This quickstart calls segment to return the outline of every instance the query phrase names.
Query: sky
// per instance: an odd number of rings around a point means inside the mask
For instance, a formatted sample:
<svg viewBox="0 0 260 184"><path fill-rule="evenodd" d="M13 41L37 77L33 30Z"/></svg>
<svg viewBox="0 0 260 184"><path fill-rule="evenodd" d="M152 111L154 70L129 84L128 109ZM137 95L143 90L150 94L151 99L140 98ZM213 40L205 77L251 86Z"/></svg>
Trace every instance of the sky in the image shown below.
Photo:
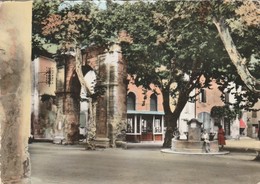
<svg viewBox="0 0 260 184"><path fill-rule="evenodd" d="M60 7L61 9L67 6L72 5L79 4L83 1L81 0L65 0L63 4ZM93 2L101 9L106 9L106 0L92 0L92 2ZM125 0L112 0L112 2L116 2L117 3L122 4L127 1ZM144 1L148 2L153 2L156 0L141 0ZM136 3L134 2L138 2L138 0L130 0L129 2Z"/></svg>

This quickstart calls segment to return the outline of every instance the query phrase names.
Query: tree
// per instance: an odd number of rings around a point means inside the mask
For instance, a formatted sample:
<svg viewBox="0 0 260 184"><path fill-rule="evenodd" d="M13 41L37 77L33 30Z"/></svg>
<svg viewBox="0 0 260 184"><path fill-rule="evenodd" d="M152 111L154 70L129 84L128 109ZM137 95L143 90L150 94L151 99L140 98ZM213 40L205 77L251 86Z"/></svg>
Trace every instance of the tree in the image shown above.
<svg viewBox="0 0 260 184"><path fill-rule="evenodd" d="M216 2L177 2L175 8L170 11L165 11L162 13L158 13L157 18L158 22L162 25L165 25L164 33L161 39L164 42L169 42L170 38L175 38L175 42L180 49L179 44L185 45L185 42L179 42L178 36L184 37L191 42L187 42L192 45L185 46L185 50L184 53L186 53L187 48L191 48L189 53L193 53L195 57L190 57L190 61L192 64L194 58L199 59L200 68L198 68L202 75L207 77L205 78L209 81L213 78L217 79L220 89L223 91L227 89L230 82L235 82L238 88L239 85L245 86L249 89L235 94L237 101L234 105L237 108L251 108L258 100L259 96L254 88L256 87L255 80L250 74L245 65L238 65L235 63L226 65L226 63L230 63L230 61L227 57L227 53L231 56L232 52L223 52L223 47L218 37L216 38L217 33L213 26L216 16L219 15L230 17L236 17L235 11L239 6L235 4L228 5ZM240 46L240 50L244 51L244 57L251 58L253 54L256 56L258 52L254 52L253 47L246 42L250 42L244 38L251 39L253 43L255 29L249 29L242 35L234 34L236 39L240 41L245 40L244 44ZM182 33L176 37L176 33L179 30L178 25L180 22L185 24L182 27ZM199 79L199 76L191 70L190 74L192 80ZM196 45L205 46L200 48L207 54L201 54L199 50L196 50ZM181 56L177 50L177 58L181 61ZM171 3L173 2L165 2L168 8ZM234 44L230 44L233 50L235 49ZM239 57L238 52L235 52L236 57ZM205 33L203 35L197 34L201 32ZM203 69L203 65L208 66ZM231 58L233 61L238 59ZM200 29L198 26L204 27ZM188 36L192 34L192 38ZM221 40L223 43L223 39L221 36ZM227 51L227 47L225 44L225 48ZM210 61L212 65L208 65ZM192 79L192 75L196 77ZM249 80L245 80L246 76ZM190 30L187 32L184 30ZM195 39L199 39L199 42ZM232 89L228 89L229 92Z"/></svg>
<svg viewBox="0 0 260 184"><path fill-rule="evenodd" d="M213 16L213 22L215 25L227 52L228 52L230 58L232 62L236 68L239 75L248 89L259 94L260 96L260 81L252 75L247 67L247 63L249 62L247 58L241 56L235 45L229 30L228 26L226 25L227 21L226 21L224 16L222 15L218 15L220 16ZM242 31L241 29L248 29L250 26L253 27L259 28L260 20L259 12L258 14L259 6L260 5L258 1L252 2L254 1L247 0L249 1L244 1L242 5L237 7L235 11L237 15L239 15L240 22L241 26L240 30L238 31ZM233 22L239 20L235 20L230 23L231 27ZM232 3L233 4L235 2L226 2L228 3Z"/></svg>
<svg viewBox="0 0 260 184"><path fill-rule="evenodd" d="M227 88L230 81L234 81L237 85L242 84L241 78L238 77L235 66L230 61L227 53L222 45L221 39L217 37L218 33L214 26L210 15L213 11L215 6L219 9L224 7L225 15L234 16L233 6L226 7L216 2L185 2L159 1L155 4L151 3L139 2L133 4L127 3L122 5L114 4L110 4L110 8L100 13L95 27L103 27L99 31L103 33L100 39L109 39L113 35L121 30L127 33L131 41L121 43L124 56L128 62L128 73L135 76L136 84L149 88L149 84L153 83L161 89L164 99L163 103L165 114L165 121L170 132L175 127L179 116L187 101L194 97L190 97L190 92L196 88L210 88L210 83L212 79L216 79L221 86L222 91ZM241 105L242 100L253 102L246 105L251 106L257 101L257 97L250 92L237 95L237 106ZM170 97L177 97L177 103L173 112L170 107ZM168 147L171 139L171 133L168 133L163 146ZM206 78L204 83L199 82L202 75ZM250 45L244 44L241 49L248 49ZM178 84L175 88L171 88L174 81ZM247 57L252 56L253 52L248 52ZM249 33L253 33L250 29Z"/></svg>
<svg viewBox="0 0 260 184"><path fill-rule="evenodd" d="M41 55L52 57L52 53L48 52L44 46L45 45L48 43L48 39L46 38L45 37L42 32L42 29L44 25L41 23L50 15L48 14L54 13L58 11L59 3L60 5L59 1L51 1L47 2L41 1L36 1L33 3L32 18L32 60L36 58Z"/></svg>

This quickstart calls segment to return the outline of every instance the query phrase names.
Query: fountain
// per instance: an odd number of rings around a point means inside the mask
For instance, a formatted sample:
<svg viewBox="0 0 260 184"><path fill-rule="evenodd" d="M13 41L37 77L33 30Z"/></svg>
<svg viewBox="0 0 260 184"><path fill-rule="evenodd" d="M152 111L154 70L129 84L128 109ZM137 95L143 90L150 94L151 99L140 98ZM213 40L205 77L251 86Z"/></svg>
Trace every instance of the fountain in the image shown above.
<svg viewBox="0 0 260 184"><path fill-rule="evenodd" d="M219 150L218 141L213 139L213 138L212 134L207 142L209 146L209 148L207 151L204 140L202 140L201 136L202 132L201 131L202 127L200 126L203 124L196 119L191 119L188 123L187 121L188 128L188 132L184 133L188 136L186 140L181 140L175 137L172 140L172 144L171 149L163 149L162 152L172 153L189 154L226 154L230 152L219 152Z"/></svg>

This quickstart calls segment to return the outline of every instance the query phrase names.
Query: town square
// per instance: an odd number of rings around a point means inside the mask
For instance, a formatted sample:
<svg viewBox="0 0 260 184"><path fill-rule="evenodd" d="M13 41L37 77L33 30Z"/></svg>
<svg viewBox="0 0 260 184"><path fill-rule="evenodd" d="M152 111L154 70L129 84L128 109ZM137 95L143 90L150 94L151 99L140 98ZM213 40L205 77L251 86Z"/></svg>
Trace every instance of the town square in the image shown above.
<svg viewBox="0 0 260 184"><path fill-rule="evenodd" d="M226 0L220 1L130 0L80 0L76 1L58 0L27 0L7 1L0 1L0 93L1 183L6 184L47 184L62 183L66 184L97 183L111 184L122 183L130 184L161 183L231 183L259 184L260 136L260 74L259 30L260 20L259 11L260 5L258 1L249 0L241 1Z"/></svg>

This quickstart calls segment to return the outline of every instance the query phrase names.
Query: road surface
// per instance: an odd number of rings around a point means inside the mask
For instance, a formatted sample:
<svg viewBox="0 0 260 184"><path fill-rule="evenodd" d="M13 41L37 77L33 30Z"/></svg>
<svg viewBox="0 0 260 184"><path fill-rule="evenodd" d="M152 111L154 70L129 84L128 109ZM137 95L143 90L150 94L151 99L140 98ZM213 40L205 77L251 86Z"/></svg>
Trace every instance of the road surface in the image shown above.
<svg viewBox="0 0 260 184"><path fill-rule="evenodd" d="M220 184L256 184L260 183L260 162L252 161L255 156L255 153L231 153L227 155L210 156L200 155L181 155L169 154L160 152L160 147L130 147L126 150L120 148L112 149L101 149L94 151L86 151L83 146L71 146L55 145L51 143L34 143L29 145L29 151L31 155L32 171L32 184Z"/></svg>

